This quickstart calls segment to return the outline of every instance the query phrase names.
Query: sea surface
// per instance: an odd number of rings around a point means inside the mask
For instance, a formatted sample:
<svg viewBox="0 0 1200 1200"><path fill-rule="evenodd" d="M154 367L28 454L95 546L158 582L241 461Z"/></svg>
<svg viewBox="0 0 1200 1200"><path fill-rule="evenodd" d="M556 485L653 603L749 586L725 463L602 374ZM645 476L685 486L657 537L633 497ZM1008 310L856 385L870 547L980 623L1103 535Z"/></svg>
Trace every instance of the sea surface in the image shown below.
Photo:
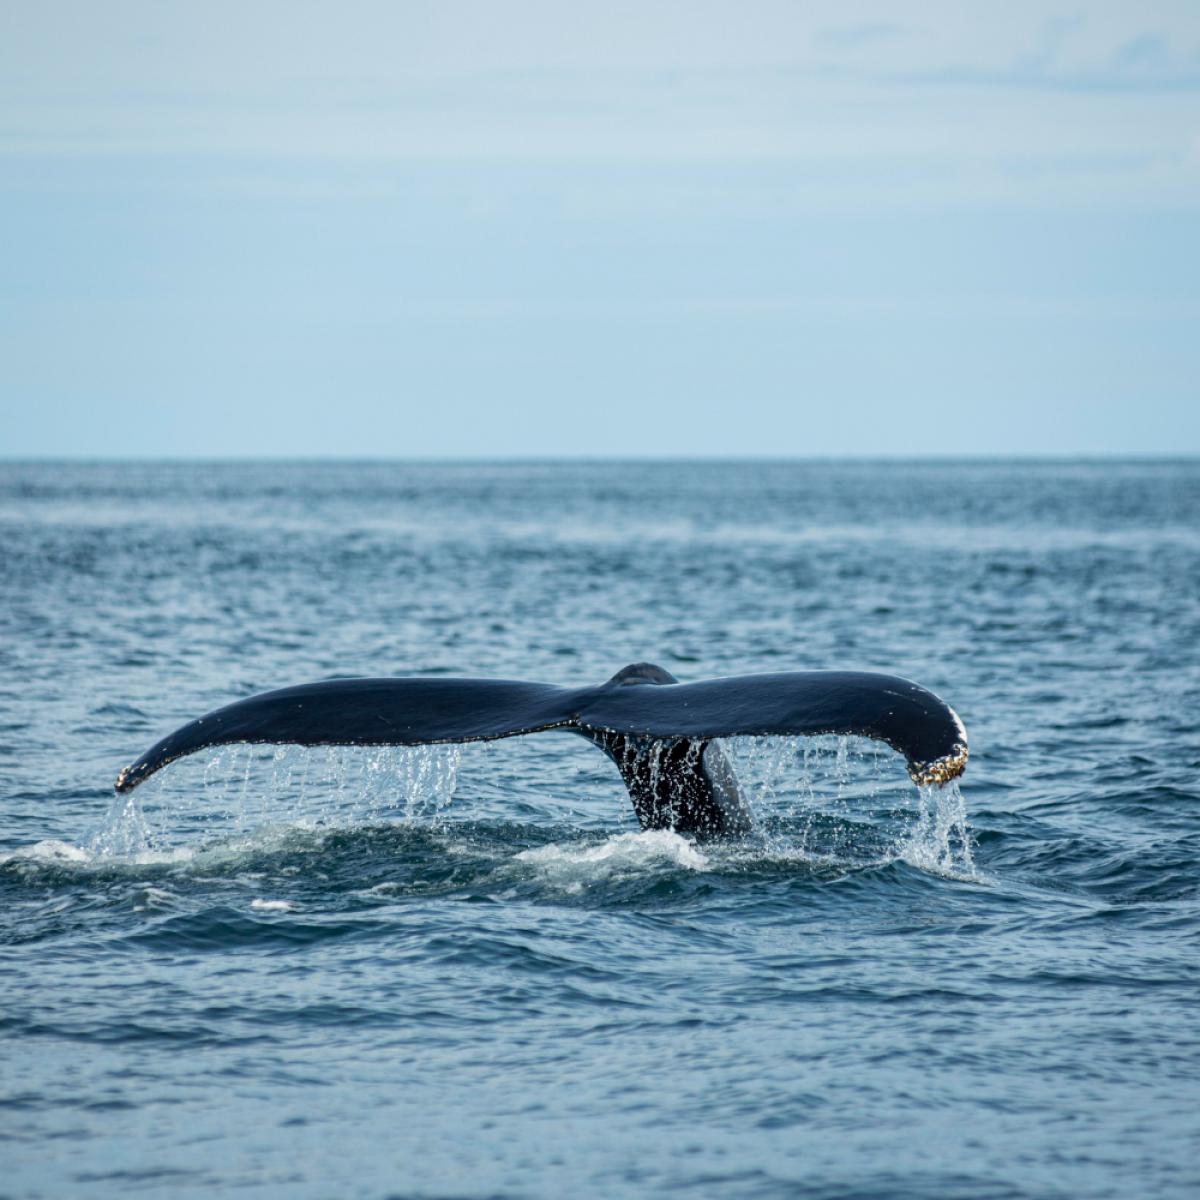
<svg viewBox="0 0 1200 1200"><path fill-rule="evenodd" d="M1195 1197L1200 1194L1200 462L389 465L0 464L0 1195L14 1197L889 1197ZM914 678L954 705L971 733L971 761L960 786L918 792L894 752L861 739L738 739L727 746L756 815L752 836L722 845L639 831L615 768L585 741L562 733L428 750L231 747L176 762L128 797L114 797L113 776L162 735L207 710L264 689L338 675L457 674L596 684L636 660L655 661L682 679L812 668L880 669Z"/></svg>

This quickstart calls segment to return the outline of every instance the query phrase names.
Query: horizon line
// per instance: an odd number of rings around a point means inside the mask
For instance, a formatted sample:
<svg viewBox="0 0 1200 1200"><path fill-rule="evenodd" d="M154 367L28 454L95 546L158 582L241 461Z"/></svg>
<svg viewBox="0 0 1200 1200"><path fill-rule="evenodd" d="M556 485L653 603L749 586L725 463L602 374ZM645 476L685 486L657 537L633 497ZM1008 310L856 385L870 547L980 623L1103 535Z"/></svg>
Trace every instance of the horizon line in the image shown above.
<svg viewBox="0 0 1200 1200"><path fill-rule="evenodd" d="M458 465L520 466L541 465L644 465L663 464L753 465L776 464L780 465L865 464L891 465L925 463L998 464L1065 464L1072 463L1181 464L1200 463L1200 451L1065 451L1057 453L1028 451L990 454L979 452L931 452L920 454L851 454L769 455L765 454L723 455L601 455L567 454L494 456L461 454L403 456L399 455L148 455L12 454L0 455L0 465L210 465L233 466L268 465L381 465L441 466Z"/></svg>

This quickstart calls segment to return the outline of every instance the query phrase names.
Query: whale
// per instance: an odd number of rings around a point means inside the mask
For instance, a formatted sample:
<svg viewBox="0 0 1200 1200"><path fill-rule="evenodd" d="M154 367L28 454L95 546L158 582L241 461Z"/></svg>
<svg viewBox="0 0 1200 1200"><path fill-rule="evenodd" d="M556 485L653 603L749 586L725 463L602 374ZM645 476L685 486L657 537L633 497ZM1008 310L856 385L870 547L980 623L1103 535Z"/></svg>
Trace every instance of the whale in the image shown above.
<svg viewBox="0 0 1200 1200"><path fill-rule="evenodd" d="M602 684L576 688L510 679L411 676L331 679L282 688L238 700L191 721L160 740L116 776L116 792L128 792L177 759L209 748L238 743L363 746L410 746L483 741L544 732L568 732L585 738L609 757L622 777L639 823L644 830L668 829L702 838L732 837L750 831L751 815L719 739L742 736L835 734L861 736L884 742L905 757L909 777L918 785L943 784L963 774L968 758L967 732L957 713L934 693L909 680L884 673L823 670L744 675L684 683L654 663L630 663Z"/></svg>

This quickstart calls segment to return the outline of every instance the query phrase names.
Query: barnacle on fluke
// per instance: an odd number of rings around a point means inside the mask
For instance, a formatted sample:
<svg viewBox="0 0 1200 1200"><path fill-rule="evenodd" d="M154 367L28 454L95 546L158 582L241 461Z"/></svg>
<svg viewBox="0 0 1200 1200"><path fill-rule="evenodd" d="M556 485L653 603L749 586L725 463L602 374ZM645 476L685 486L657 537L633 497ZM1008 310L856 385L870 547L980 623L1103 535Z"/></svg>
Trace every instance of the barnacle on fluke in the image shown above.
<svg viewBox="0 0 1200 1200"><path fill-rule="evenodd" d="M915 784L922 785L944 784L958 777L964 772L968 758L968 749L965 742L957 748L955 753L948 755L929 763L909 765L909 774Z"/></svg>
<svg viewBox="0 0 1200 1200"><path fill-rule="evenodd" d="M897 676L859 672L816 671L737 676L684 684L653 663L628 665L601 686L571 688L523 681L473 678L421 678L343 679L305 684L257 695L214 711L168 735L117 776L116 790L126 792L172 761L205 748L232 743L407 745L480 741L560 729L583 736L610 756L620 771L643 829L669 828L706 837L745 832L751 824L732 769L716 739L735 736L843 734L879 739L905 756L911 778L919 785L946 783L964 772L968 755L966 731L954 710L928 690Z"/></svg>

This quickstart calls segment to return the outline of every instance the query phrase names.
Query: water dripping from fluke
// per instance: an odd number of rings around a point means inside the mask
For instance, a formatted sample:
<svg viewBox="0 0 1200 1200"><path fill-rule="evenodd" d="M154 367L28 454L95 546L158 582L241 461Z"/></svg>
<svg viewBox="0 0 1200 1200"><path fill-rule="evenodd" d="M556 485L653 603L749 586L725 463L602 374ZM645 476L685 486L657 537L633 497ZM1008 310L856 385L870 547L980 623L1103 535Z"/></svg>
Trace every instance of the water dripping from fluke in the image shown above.
<svg viewBox="0 0 1200 1200"><path fill-rule="evenodd" d="M797 672L681 684L661 668L643 663L627 667L598 688L571 689L509 680L426 678L336 680L266 693L212 712L162 740L117 777L118 794L125 797L162 767L206 747L218 750L204 767L201 810L163 802L159 791L113 815L99 843L116 851L153 844L172 823L209 836L222 821L240 833L282 825L325 828L386 823L444 823L456 783L462 745L548 730L575 732L603 750L618 768L643 831L666 831L706 843L739 839L827 862L863 863L891 855L921 869L968 877L975 871L964 805L955 780L966 764L966 733L956 714L933 694L899 677L849 672ZM898 810L913 808L909 783L899 800L900 774L879 765L898 752L918 789L915 816L901 834L895 828Z"/></svg>
<svg viewBox="0 0 1200 1200"><path fill-rule="evenodd" d="M599 686L572 688L515 680L432 677L327 680L268 692L229 704L193 721L158 742L116 776L116 791L128 792L169 764L204 749L241 743L306 746L411 747L488 741L554 730L577 734L605 752L619 769L642 829L668 828L706 840L748 832L750 820L735 779L715 741L727 737L853 735L876 739L903 754L909 775L916 783L946 782L962 773L967 761L967 734L956 713L937 696L907 679L876 673L829 671L788 672L681 683L661 667L645 662L629 665Z"/></svg>
<svg viewBox="0 0 1200 1200"><path fill-rule="evenodd" d="M287 830L318 832L393 824L443 826L456 786L461 746L370 747L366 754L341 747L226 746L191 770L155 780L146 788L117 794L96 830L84 842L80 858L91 863L146 863L173 860L222 845L243 850L275 846Z"/></svg>

